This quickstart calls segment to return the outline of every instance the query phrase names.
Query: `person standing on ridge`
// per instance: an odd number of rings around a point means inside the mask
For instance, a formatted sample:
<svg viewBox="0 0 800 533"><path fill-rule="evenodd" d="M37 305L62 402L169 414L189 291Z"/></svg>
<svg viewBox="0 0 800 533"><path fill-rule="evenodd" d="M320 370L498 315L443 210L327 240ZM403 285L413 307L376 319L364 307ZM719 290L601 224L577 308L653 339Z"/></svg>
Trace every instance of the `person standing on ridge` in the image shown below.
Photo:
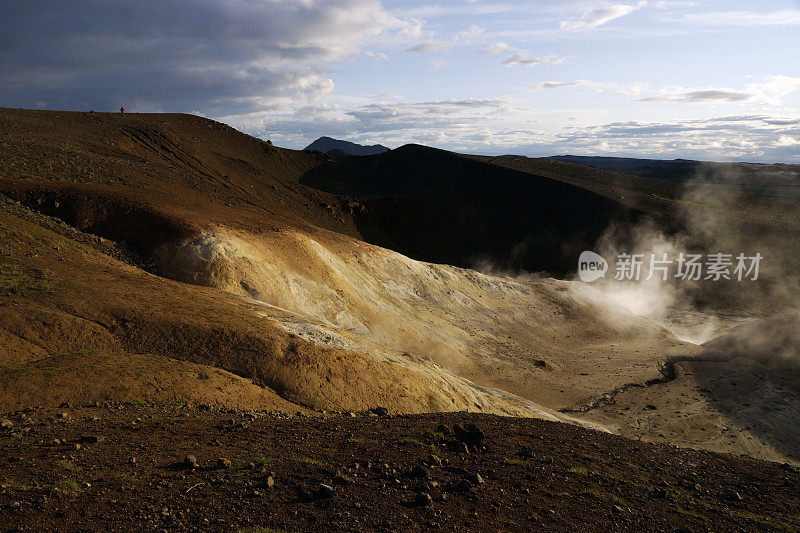
<svg viewBox="0 0 800 533"><path fill-rule="evenodd" d="M124 115L125 109L124 111L124 107L121 107L120 110L120 114Z"/></svg>

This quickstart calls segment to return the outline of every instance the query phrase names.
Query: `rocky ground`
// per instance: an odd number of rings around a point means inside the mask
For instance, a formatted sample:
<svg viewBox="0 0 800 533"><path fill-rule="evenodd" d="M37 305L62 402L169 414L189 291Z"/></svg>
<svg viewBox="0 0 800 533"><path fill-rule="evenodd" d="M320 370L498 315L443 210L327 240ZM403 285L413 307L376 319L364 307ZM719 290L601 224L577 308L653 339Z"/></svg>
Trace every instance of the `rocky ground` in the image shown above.
<svg viewBox="0 0 800 533"><path fill-rule="evenodd" d="M471 414L393 416L380 408L368 413L293 413L221 410L208 407L164 406L137 404L96 404L13 412L0 415L0 518L3 530L136 530L294 531L299 530L500 530L759 531L797 531L800 520L800 472L792 466L639 442L562 423Z"/></svg>

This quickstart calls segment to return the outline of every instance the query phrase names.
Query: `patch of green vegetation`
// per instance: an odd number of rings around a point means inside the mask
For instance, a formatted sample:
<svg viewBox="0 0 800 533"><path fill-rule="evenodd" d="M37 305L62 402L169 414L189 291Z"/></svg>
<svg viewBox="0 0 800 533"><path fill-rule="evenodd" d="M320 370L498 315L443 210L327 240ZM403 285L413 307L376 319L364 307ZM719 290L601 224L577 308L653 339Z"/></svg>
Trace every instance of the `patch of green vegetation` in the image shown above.
<svg viewBox="0 0 800 533"><path fill-rule="evenodd" d="M606 500L610 500L620 506L633 509L628 501L621 497L613 493L609 492L605 493L596 488L589 488L583 493L592 495L599 499Z"/></svg>
<svg viewBox="0 0 800 533"><path fill-rule="evenodd" d="M150 405L149 401L142 399L135 399L124 402L125 405L139 407L145 407Z"/></svg>
<svg viewBox="0 0 800 533"><path fill-rule="evenodd" d="M687 509L677 505L676 509L679 514L699 519L700 520L705 521L709 520L707 516L701 512L695 509Z"/></svg>
<svg viewBox="0 0 800 533"><path fill-rule="evenodd" d="M35 291L42 292L50 290L53 285L52 277L51 273L45 270L25 267L12 263L0 263L0 291L6 291L16 293L28 292Z"/></svg>
<svg viewBox="0 0 800 533"><path fill-rule="evenodd" d="M381 443L376 439L366 439L354 437L352 437L347 439L348 443L355 444L371 444L376 445Z"/></svg>
<svg viewBox="0 0 800 533"><path fill-rule="evenodd" d="M432 452L436 452L438 449L438 445L431 443L431 444L423 442L417 439L409 437L404 437L406 438L401 439L400 444L413 446L424 447L430 448Z"/></svg>
<svg viewBox="0 0 800 533"><path fill-rule="evenodd" d="M75 472L77 471L77 467L75 464L68 460L64 459L59 459L61 460L56 461L56 465L63 469L68 471Z"/></svg>
<svg viewBox="0 0 800 533"><path fill-rule="evenodd" d="M504 457L503 460L504 463L509 465L524 466L528 465L528 462L526 460L518 458L512 458Z"/></svg>
<svg viewBox="0 0 800 533"><path fill-rule="evenodd" d="M81 488L80 484L76 480L69 478L64 478L56 482L55 486L63 491L70 492L80 492Z"/></svg>
<svg viewBox="0 0 800 533"><path fill-rule="evenodd" d="M6 364L0 363L0 371L10 372L17 373L29 373L33 370L29 367L26 367Z"/></svg>
<svg viewBox="0 0 800 533"><path fill-rule="evenodd" d="M581 475L588 475L589 472L587 468L582 466L573 466L568 469L568 472Z"/></svg>
<svg viewBox="0 0 800 533"><path fill-rule="evenodd" d="M306 456L300 457L300 461L306 464L308 464L318 466L324 466L323 462L316 459L310 458Z"/></svg>

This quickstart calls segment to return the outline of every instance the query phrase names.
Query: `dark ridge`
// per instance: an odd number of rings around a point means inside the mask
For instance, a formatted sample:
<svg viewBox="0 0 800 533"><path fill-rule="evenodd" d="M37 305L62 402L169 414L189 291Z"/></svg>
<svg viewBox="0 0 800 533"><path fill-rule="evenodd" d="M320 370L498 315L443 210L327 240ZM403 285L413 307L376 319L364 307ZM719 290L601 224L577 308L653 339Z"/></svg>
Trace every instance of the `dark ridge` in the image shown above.
<svg viewBox="0 0 800 533"><path fill-rule="evenodd" d="M392 248L416 259L471 267L480 261L488 261L499 267L513 271L545 271L558 276L573 271L576 259L582 250L591 248L611 221L623 223L637 221L644 213L593 192L546 177L514 170L445 151L417 145L407 145L386 153L374 156L333 160L311 169L300 182L325 191L356 198L363 206L363 210L356 214L356 223L363 236L370 242Z"/></svg>

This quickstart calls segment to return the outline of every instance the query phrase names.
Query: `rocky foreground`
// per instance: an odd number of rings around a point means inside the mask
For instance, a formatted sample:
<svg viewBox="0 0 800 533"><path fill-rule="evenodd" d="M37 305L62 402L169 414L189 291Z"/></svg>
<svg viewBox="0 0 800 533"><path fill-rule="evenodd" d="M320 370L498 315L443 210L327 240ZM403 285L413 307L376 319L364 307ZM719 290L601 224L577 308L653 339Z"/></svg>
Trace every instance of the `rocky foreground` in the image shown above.
<svg viewBox="0 0 800 533"><path fill-rule="evenodd" d="M393 416L384 408L365 413L278 413L137 404L97 404L5 413L0 418L0 522L3 530L214 530L225 531L368 530L544 530L797 531L800 520L800 472L792 466L640 442L560 423L472 414Z"/></svg>

